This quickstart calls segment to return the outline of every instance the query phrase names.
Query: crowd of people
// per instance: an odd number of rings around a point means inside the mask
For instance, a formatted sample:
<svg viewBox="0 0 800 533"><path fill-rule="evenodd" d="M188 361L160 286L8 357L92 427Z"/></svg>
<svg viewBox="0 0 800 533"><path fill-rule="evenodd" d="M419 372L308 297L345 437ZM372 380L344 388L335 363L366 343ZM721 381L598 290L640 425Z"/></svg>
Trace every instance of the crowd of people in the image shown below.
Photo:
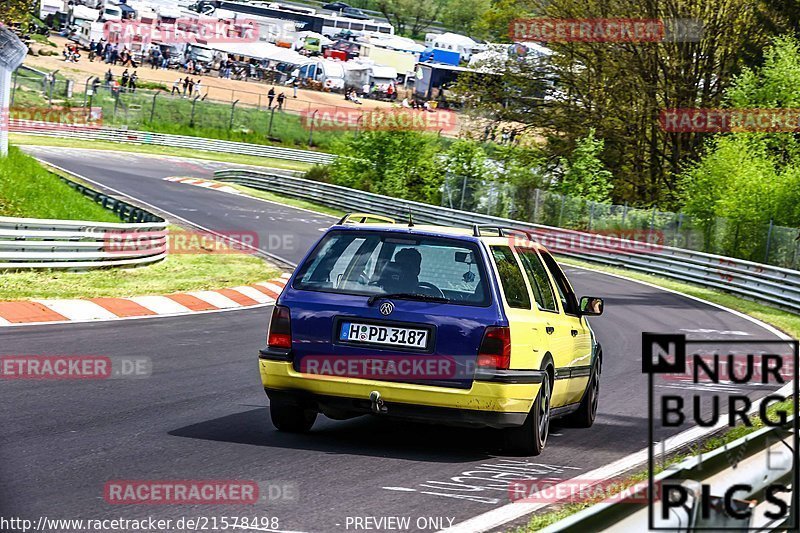
<svg viewBox="0 0 800 533"><path fill-rule="evenodd" d="M117 92L121 90L127 92L135 92L137 87L138 78L138 74L135 70L133 73L129 73L129 69L125 69L119 79L116 79L110 67L105 74L104 78L105 82L105 87L115 92Z"/></svg>
<svg viewBox="0 0 800 533"><path fill-rule="evenodd" d="M171 95L183 96L185 99L193 96L198 97L201 95L202 87L202 81L199 77L196 81L188 76L184 77L180 77L176 79L172 86Z"/></svg>

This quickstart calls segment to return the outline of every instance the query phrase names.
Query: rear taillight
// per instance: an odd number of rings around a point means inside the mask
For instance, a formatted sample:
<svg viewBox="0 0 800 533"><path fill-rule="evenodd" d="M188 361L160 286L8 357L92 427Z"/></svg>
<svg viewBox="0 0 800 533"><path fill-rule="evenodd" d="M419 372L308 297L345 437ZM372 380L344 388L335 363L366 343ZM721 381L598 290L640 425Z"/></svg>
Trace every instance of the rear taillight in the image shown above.
<svg viewBox="0 0 800 533"><path fill-rule="evenodd" d="M267 341L268 346L272 348L278 348L287 349L291 348L291 324L290 311L288 307L276 305L273 310Z"/></svg>
<svg viewBox="0 0 800 533"><path fill-rule="evenodd" d="M477 360L477 366L484 368L505 369L509 369L511 350L510 331L509 327L491 326L486 328L479 350Z"/></svg>

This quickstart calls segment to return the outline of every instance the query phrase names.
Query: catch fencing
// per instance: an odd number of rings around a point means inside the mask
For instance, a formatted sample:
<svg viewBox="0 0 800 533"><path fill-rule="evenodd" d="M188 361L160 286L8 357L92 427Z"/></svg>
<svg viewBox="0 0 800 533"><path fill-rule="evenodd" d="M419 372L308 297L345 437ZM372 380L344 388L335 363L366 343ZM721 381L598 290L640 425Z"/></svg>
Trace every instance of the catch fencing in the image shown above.
<svg viewBox="0 0 800 533"><path fill-rule="evenodd" d="M652 274L732 293L745 298L800 313L800 271L668 246L658 239L651 241L619 238L612 235L578 231L502 218L390 197L311 180L251 170L232 169L215 172L216 180L235 183L295 198L299 198L344 211L369 212L388 215L402 220L412 215L414 221L440 225L470 227L476 224L511 226L527 231L555 253L580 260Z"/></svg>

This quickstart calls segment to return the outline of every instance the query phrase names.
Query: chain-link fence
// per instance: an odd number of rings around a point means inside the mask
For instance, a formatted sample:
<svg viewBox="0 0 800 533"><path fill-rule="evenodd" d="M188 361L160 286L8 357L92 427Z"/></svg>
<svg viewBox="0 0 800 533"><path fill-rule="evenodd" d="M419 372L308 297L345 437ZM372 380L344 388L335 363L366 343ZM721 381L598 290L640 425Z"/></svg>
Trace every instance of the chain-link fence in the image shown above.
<svg viewBox="0 0 800 533"><path fill-rule="evenodd" d="M353 112L352 107L319 104L293 97L292 88L276 87L275 97L270 99L265 91L262 98L249 98L247 102L236 100L229 102L208 100L208 88L179 83L168 87L165 83L142 82L134 89L96 77L88 78L82 85L60 76L56 73L46 73L23 67L16 71L14 76L12 106L21 110L27 106L84 107L98 124L141 130L263 144L281 143L287 146L330 148L335 139L355 133L355 128L350 130L314 129L315 112L331 115L337 112ZM278 96L282 93L284 97L279 104Z"/></svg>
<svg viewBox="0 0 800 533"><path fill-rule="evenodd" d="M442 205L444 206L552 226L611 234L638 239L647 239L653 243L745 259L783 267L796 268L800 266L800 229L778 226L770 222L736 222L720 217L706 221L680 213L589 201L541 189L521 187L495 180L477 180L456 176L447 176L442 189Z"/></svg>

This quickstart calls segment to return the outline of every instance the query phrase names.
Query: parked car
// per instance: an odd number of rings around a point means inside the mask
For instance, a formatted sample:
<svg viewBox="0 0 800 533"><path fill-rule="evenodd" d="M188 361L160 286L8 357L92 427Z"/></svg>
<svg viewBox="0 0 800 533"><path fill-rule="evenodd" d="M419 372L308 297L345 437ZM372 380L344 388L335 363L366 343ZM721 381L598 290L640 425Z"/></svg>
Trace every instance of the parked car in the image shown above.
<svg viewBox="0 0 800 533"><path fill-rule="evenodd" d="M351 7L346 2L336 2L328 3L322 5L322 9L333 11L341 11L346 8Z"/></svg>
<svg viewBox="0 0 800 533"><path fill-rule="evenodd" d="M300 264L275 303L267 336L267 347L259 352L262 383L269 398L272 422L280 431L303 432L310 430L319 412L337 421L365 414L447 424L501 429L507 449L535 456L545 448L551 418L566 417L574 426L591 427L597 412L602 353L586 318L603 312L603 300L589 296L577 301L569 281L551 254L526 234L503 227L476 226L471 230L438 226L406 225L375 215L348 215L326 231Z"/></svg>

